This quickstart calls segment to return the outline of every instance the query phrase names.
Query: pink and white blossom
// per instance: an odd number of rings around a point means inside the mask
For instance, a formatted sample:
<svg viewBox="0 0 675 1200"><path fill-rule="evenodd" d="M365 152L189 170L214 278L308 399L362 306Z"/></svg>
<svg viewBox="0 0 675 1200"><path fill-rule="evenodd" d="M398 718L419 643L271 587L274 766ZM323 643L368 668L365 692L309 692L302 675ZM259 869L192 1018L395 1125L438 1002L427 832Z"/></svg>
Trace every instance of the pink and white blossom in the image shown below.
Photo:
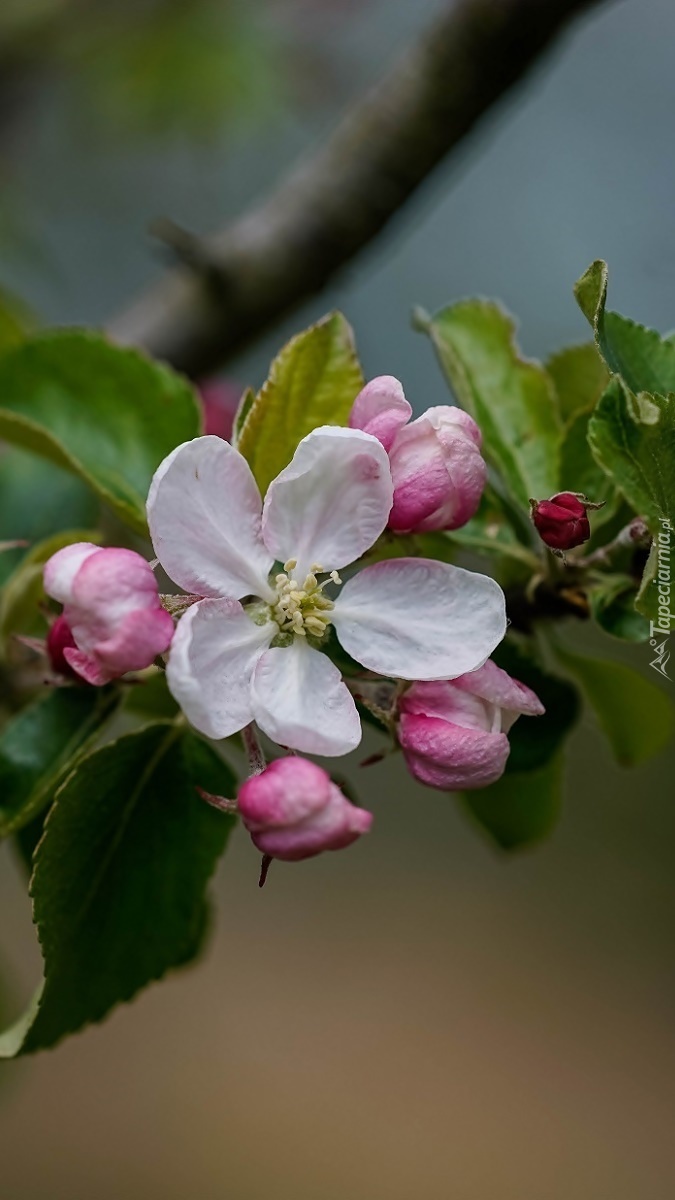
<svg viewBox="0 0 675 1200"><path fill-rule="evenodd" d="M373 819L370 813L351 804L323 768L306 759L291 755L274 761L261 773L253 776L242 785L238 794L239 814L255 845L264 855L287 861L298 861L326 851L345 848L369 830Z"/></svg>
<svg viewBox="0 0 675 1200"><path fill-rule="evenodd" d="M90 543L75 543L59 551L49 559L44 568L44 586L48 595L63 604L63 612L52 628L48 642L48 651L53 662L65 662L69 668L88 683L100 686L129 672L144 669L169 647L174 628L172 617L161 607L156 580L148 562L135 552L124 548L102 548Z"/></svg>
<svg viewBox="0 0 675 1200"><path fill-rule="evenodd" d="M428 559L388 560L363 569L344 584L337 573L360 558L375 543L387 524L394 491L386 453L377 438L358 430L323 426L302 439L290 463L272 482L263 503L248 462L228 443L208 435L179 446L158 468L148 497L148 517L155 553L169 576L188 593L202 596L179 621L167 666L168 685L194 727L214 739L226 738L254 720L275 742L306 753L341 755L359 745L361 730L355 703L337 667L323 651L326 631L332 624L345 651L367 670L406 679L449 678L480 666L506 632L503 592L492 579Z"/></svg>
<svg viewBox="0 0 675 1200"><path fill-rule="evenodd" d="M459 790L486 787L503 775L510 749L507 733L519 715L540 716L545 708L531 689L511 677L490 660L477 670L450 681L417 682L401 697L398 735L407 765L412 775L426 785L445 790Z"/></svg>
<svg viewBox="0 0 675 1200"><path fill-rule="evenodd" d="M476 513L485 485L488 470L481 454L482 436L472 416L455 406L438 406L430 408L416 420L410 421L412 410L404 395L400 382L393 377L381 376L370 381L356 399L350 417L350 426L367 431L379 439L388 453L394 489L393 503L388 523L390 529L400 533L451 530L463 525Z"/></svg>

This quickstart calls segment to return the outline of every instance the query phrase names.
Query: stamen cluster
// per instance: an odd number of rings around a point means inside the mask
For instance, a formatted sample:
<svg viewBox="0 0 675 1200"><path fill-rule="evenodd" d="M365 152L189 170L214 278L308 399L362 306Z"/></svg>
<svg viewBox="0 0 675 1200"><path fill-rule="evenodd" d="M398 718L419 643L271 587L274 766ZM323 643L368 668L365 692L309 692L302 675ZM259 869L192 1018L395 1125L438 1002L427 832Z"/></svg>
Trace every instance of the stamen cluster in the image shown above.
<svg viewBox="0 0 675 1200"><path fill-rule="evenodd" d="M289 559L284 565L284 571L277 574L274 580L278 595L277 603L272 606L272 616L279 626L281 632L296 634L304 637L310 634L316 637L322 637L331 621L329 614L334 608L333 601L325 595L323 590L328 583L341 584L342 580L336 571L332 571L323 582L319 583L317 576L325 572L321 564L313 564L302 585L291 575L297 566L297 559Z"/></svg>

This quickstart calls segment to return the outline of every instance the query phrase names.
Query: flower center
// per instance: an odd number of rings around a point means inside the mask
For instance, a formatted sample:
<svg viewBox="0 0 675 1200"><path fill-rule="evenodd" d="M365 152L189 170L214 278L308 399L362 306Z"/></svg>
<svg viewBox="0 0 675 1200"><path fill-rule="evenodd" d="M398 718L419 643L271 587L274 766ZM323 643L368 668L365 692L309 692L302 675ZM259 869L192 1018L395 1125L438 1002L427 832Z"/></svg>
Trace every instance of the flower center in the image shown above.
<svg viewBox="0 0 675 1200"><path fill-rule="evenodd" d="M324 595L323 589L330 583L340 584L342 581L336 571L332 571L323 582L319 583L317 576L325 572L321 564L313 564L303 583L299 583L292 575L298 563L296 559L289 559L284 565L284 571L275 576L274 583L277 593L277 600L271 607L272 616L279 626L281 632L306 636L322 637L331 621L330 614L334 606L333 601Z"/></svg>

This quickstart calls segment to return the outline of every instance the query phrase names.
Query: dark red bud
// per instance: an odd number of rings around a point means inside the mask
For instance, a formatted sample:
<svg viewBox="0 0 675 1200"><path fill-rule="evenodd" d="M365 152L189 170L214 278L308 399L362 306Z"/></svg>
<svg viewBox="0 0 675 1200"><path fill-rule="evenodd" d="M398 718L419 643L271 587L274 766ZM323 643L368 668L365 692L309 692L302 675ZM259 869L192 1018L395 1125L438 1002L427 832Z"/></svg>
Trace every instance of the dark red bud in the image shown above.
<svg viewBox="0 0 675 1200"><path fill-rule="evenodd" d="M46 641L46 649L52 667L55 672L69 678L74 679L81 683L82 679L69 665L64 655L64 649L77 647L70 627L64 616L60 615L54 621L49 630Z"/></svg>
<svg viewBox="0 0 675 1200"><path fill-rule="evenodd" d="M588 508L598 507L580 496L569 492L564 492L555 495L548 500L531 501L531 513L534 524L541 538L549 548L560 551L569 550L586 542L590 536L590 528L587 512Z"/></svg>

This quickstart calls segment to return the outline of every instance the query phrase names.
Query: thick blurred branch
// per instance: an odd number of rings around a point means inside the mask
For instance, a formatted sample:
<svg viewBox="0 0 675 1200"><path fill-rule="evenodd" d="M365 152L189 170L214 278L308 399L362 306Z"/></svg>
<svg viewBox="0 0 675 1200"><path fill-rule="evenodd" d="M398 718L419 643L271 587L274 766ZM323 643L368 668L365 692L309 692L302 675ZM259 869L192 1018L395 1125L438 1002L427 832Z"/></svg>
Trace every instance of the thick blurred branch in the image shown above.
<svg viewBox="0 0 675 1200"><path fill-rule="evenodd" d="M163 235L183 261L110 323L109 334L121 342L140 346L194 376L202 375L229 359L249 341L307 297L320 290L337 271L371 241L485 112L521 77L574 16L595 6L601 0L455 0L397 66L356 106L322 148L283 182L264 204L219 233L201 240L166 226Z"/></svg>

